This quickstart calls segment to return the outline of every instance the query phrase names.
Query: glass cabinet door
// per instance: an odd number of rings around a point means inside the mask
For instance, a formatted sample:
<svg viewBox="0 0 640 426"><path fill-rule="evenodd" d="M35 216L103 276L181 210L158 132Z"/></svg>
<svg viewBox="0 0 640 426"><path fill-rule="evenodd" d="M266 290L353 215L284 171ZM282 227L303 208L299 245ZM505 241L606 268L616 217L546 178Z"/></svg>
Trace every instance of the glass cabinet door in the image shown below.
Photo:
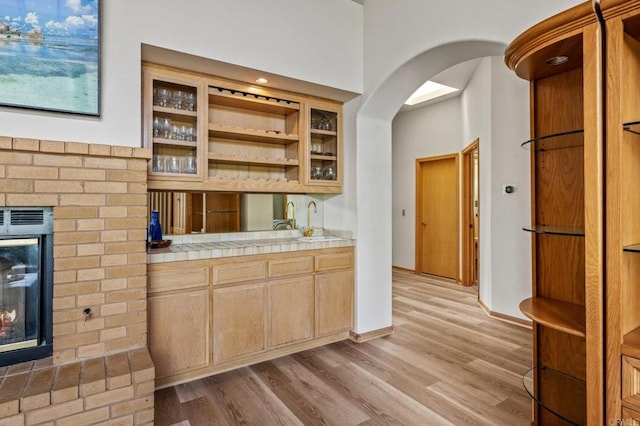
<svg viewBox="0 0 640 426"><path fill-rule="evenodd" d="M152 157L149 170L150 176L157 178L184 179L191 180L202 175L200 168L200 150L201 106L199 101L201 88L196 85L186 83L170 76L148 75L146 79L145 108L145 146L152 148Z"/></svg>
<svg viewBox="0 0 640 426"><path fill-rule="evenodd" d="M335 111L311 107L309 115L309 127L308 160L307 184L338 185L341 180L341 164L339 164L339 160L341 152L339 126L341 125L339 111Z"/></svg>

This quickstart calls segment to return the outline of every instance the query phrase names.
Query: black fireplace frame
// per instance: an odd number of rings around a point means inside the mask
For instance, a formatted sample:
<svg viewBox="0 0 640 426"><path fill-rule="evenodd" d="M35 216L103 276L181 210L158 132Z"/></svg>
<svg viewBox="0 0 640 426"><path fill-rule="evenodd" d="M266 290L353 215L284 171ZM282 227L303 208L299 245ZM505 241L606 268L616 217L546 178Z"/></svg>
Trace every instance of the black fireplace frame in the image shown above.
<svg viewBox="0 0 640 426"><path fill-rule="evenodd" d="M9 207L0 209L0 240L8 240L22 238L37 238L39 242L40 259L39 264L40 283L39 294L39 317L37 333L38 344L35 346L0 352L0 366L6 366L28 361L32 361L49 357L53 355L53 271L54 267L53 248L53 209L49 207Z"/></svg>

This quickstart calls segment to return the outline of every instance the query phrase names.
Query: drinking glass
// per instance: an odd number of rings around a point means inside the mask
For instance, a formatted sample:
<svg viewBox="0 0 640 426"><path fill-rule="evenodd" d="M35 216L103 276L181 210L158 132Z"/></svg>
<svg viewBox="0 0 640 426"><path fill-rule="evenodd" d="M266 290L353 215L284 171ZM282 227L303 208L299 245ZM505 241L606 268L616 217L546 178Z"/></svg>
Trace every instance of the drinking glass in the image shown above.
<svg viewBox="0 0 640 426"><path fill-rule="evenodd" d="M185 140L190 141L194 141L196 140L195 135L195 129L192 127L188 127L186 130Z"/></svg>
<svg viewBox="0 0 640 426"><path fill-rule="evenodd" d="M162 125L159 117L155 116L153 120L153 137L155 138L159 137L160 132L162 128Z"/></svg>
<svg viewBox="0 0 640 426"><path fill-rule="evenodd" d="M180 133L180 126L179 126L175 124L171 126L171 132L170 139L177 140L175 139L179 139Z"/></svg>
<svg viewBox="0 0 640 426"><path fill-rule="evenodd" d="M180 172L180 162L179 157L175 156L170 156L167 160L166 171L170 173L176 173Z"/></svg>
<svg viewBox="0 0 640 426"><path fill-rule="evenodd" d="M171 124L171 119L165 117L162 121L162 128L163 136L165 139L169 139L171 134L171 128L172 122Z"/></svg>
<svg viewBox="0 0 640 426"><path fill-rule="evenodd" d="M167 89L163 88L159 88L157 92L158 106L162 107L166 107L168 106L168 102L171 97L171 92Z"/></svg>
<svg viewBox="0 0 640 426"><path fill-rule="evenodd" d="M194 174L197 172L196 159L196 157L192 155L185 157L184 166L184 171L185 173Z"/></svg>
<svg viewBox="0 0 640 426"><path fill-rule="evenodd" d="M180 133L178 139L187 141L189 140L188 137L187 127L186 125L182 125L180 128Z"/></svg>
<svg viewBox="0 0 640 426"><path fill-rule="evenodd" d="M189 111L195 111L195 106L196 102L194 93L186 93L184 99L186 105L186 109Z"/></svg>
<svg viewBox="0 0 640 426"><path fill-rule="evenodd" d="M179 90L175 90L173 94L173 107L176 109L183 109L184 93Z"/></svg>
<svg viewBox="0 0 640 426"><path fill-rule="evenodd" d="M313 167L311 171L311 179L322 179L323 172L321 167Z"/></svg>
<svg viewBox="0 0 640 426"><path fill-rule="evenodd" d="M331 167L327 167L324 171L324 179L329 180L335 180L336 178L335 172L333 168Z"/></svg>
<svg viewBox="0 0 640 426"><path fill-rule="evenodd" d="M154 155L153 158L153 163L152 167L154 172L165 172L165 156L161 155Z"/></svg>

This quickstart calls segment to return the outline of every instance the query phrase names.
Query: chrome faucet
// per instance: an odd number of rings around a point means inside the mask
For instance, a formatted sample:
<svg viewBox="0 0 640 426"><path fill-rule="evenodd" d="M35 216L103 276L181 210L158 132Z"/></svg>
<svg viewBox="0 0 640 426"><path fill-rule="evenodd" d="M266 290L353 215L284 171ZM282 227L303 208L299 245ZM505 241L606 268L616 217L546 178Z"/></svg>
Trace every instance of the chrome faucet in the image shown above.
<svg viewBox="0 0 640 426"><path fill-rule="evenodd" d="M316 203L313 200L309 202L307 207L308 211L307 220L307 229L305 232L305 236L312 236L313 232L310 221L311 208L312 204L314 208L314 213L317 213L317 207Z"/></svg>
<svg viewBox="0 0 640 426"><path fill-rule="evenodd" d="M295 209L295 205L293 201L289 201L287 204L285 215L285 220L287 220L291 219L291 223L292 229L296 229ZM289 207L290 205L292 209L292 214L290 219L289 217Z"/></svg>

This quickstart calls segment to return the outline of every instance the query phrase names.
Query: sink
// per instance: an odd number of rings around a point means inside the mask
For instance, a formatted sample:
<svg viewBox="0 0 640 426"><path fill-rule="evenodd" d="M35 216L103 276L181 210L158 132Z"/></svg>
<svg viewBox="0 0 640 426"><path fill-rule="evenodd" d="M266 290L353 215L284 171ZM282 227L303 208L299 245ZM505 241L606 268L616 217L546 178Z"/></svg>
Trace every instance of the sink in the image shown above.
<svg viewBox="0 0 640 426"><path fill-rule="evenodd" d="M303 242L322 242L333 241L342 240L342 238L334 236L326 235L316 235L318 236L300 237L296 238L296 240Z"/></svg>

